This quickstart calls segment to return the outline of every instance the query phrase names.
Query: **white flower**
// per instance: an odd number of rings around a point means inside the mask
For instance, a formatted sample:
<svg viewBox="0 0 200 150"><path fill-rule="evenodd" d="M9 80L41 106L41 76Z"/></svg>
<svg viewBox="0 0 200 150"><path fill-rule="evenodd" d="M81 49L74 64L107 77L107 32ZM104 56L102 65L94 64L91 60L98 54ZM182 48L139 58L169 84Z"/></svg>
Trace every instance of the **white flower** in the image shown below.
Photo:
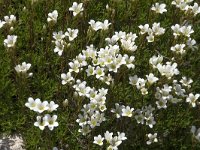
<svg viewBox="0 0 200 150"><path fill-rule="evenodd" d="M152 28L152 32L156 35L158 36L164 34L165 33L165 29L161 27L160 28L160 23L153 23Z"/></svg>
<svg viewBox="0 0 200 150"><path fill-rule="evenodd" d="M157 124L156 123L153 116L150 115L150 116L147 117L149 118L145 117L146 121L146 125L147 125L151 128L153 128L153 125Z"/></svg>
<svg viewBox="0 0 200 150"><path fill-rule="evenodd" d="M131 107L127 106L126 107L122 109L122 116L132 117L133 112L134 108L129 108Z"/></svg>
<svg viewBox="0 0 200 150"><path fill-rule="evenodd" d="M101 27L102 23L98 21L96 23L94 20L90 20L89 25L90 23L91 28L95 31L99 31L97 30L101 29Z"/></svg>
<svg viewBox="0 0 200 150"><path fill-rule="evenodd" d="M100 126L100 123L99 123L97 118L93 117L92 116L90 121L88 121L88 125L89 124L91 128L93 128L97 126Z"/></svg>
<svg viewBox="0 0 200 150"><path fill-rule="evenodd" d="M199 141L200 141L200 128L198 128L198 129L194 126L191 127L191 132L195 138Z"/></svg>
<svg viewBox="0 0 200 150"><path fill-rule="evenodd" d="M125 107L124 105L120 105L117 103L115 103L115 109L111 109L111 112L116 114L116 117L119 118L121 117L122 113L122 109L126 108Z"/></svg>
<svg viewBox="0 0 200 150"><path fill-rule="evenodd" d="M90 127L88 125L84 125L83 127L82 125L82 129L80 129L77 131L82 133L82 135L86 135L91 132Z"/></svg>
<svg viewBox="0 0 200 150"><path fill-rule="evenodd" d="M191 92L187 98L186 97L186 102L190 103L192 106L192 107L196 107L196 102L200 96L200 94L195 94L195 95L192 93Z"/></svg>
<svg viewBox="0 0 200 150"><path fill-rule="evenodd" d="M140 34L143 34L148 33L149 29L149 24L144 24L146 25L141 25L139 26L140 30Z"/></svg>
<svg viewBox="0 0 200 150"><path fill-rule="evenodd" d="M184 95L185 91L186 93L185 89L182 89L181 85L176 83L174 83L173 88L176 95L180 96L185 97L185 93Z"/></svg>
<svg viewBox="0 0 200 150"><path fill-rule="evenodd" d="M84 10L83 5L83 3L78 4L77 2L73 2L73 3L72 7L68 8L70 9L68 10L73 12L73 16L76 16L77 15Z"/></svg>
<svg viewBox="0 0 200 150"><path fill-rule="evenodd" d="M44 130L45 126L49 125L48 124L48 122L44 121L44 117L43 120L41 116L37 116L37 120L34 124L34 126L38 127L42 130Z"/></svg>
<svg viewBox="0 0 200 150"><path fill-rule="evenodd" d="M185 1L183 0L174 0L174 2L173 0L171 4L174 5L178 5L183 2Z"/></svg>
<svg viewBox="0 0 200 150"><path fill-rule="evenodd" d="M55 44L56 45L54 49L54 53L58 53L59 56L61 56L64 50L65 46L65 42L62 40L60 41L56 41Z"/></svg>
<svg viewBox="0 0 200 150"><path fill-rule="evenodd" d="M108 28L111 24L111 22L110 24L108 20L104 20L104 22L100 24L100 28L103 30L108 30Z"/></svg>
<svg viewBox="0 0 200 150"><path fill-rule="evenodd" d="M198 4L196 3L195 2L193 6L191 6L192 10L192 12L194 13L194 17L195 16L200 13L200 8Z"/></svg>
<svg viewBox="0 0 200 150"><path fill-rule="evenodd" d="M43 117L43 121L48 123L46 123L51 131L52 129L53 131L54 127L57 127L59 125L57 121L56 123L57 117L57 115L53 115L52 117L48 114L47 114Z"/></svg>
<svg viewBox="0 0 200 150"><path fill-rule="evenodd" d="M188 48L192 48L190 49L194 50L199 48L196 46L194 45L196 45L196 41L193 39L190 38L188 39L186 45L187 43Z"/></svg>
<svg viewBox="0 0 200 150"><path fill-rule="evenodd" d="M145 87L146 82L147 81L142 78L138 78L136 85L137 89L141 89Z"/></svg>
<svg viewBox="0 0 200 150"><path fill-rule="evenodd" d="M54 101L51 101L48 105L48 111L53 112L51 111L56 111L59 105L57 103L56 105Z"/></svg>
<svg viewBox="0 0 200 150"><path fill-rule="evenodd" d="M149 43L155 42L154 41L154 34L152 29L149 29L148 34L148 36L146 38Z"/></svg>
<svg viewBox="0 0 200 150"><path fill-rule="evenodd" d="M74 29L68 28L66 29L69 31L65 32L65 37L66 35L69 39L69 41L73 41L78 35L78 29Z"/></svg>
<svg viewBox="0 0 200 150"><path fill-rule="evenodd" d="M52 147L54 148L51 150L60 150L56 147Z"/></svg>
<svg viewBox="0 0 200 150"><path fill-rule="evenodd" d="M48 110L48 102L46 101L41 102L40 99L36 99L35 102L36 102L36 106L35 111L41 113L45 111L46 110Z"/></svg>
<svg viewBox="0 0 200 150"><path fill-rule="evenodd" d="M6 23L7 24L12 25L15 21L16 23L16 17L13 15L9 15L11 16L4 16L4 20Z"/></svg>
<svg viewBox="0 0 200 150"><path fill-rule="evenodd" d="M194 33L194 29L193 31L192 26L183 26L183 28L182 26L180 30L183 35L187 37L190 37L190 34Z"/></svg>
<svg viewBox="0 0 200 150"><path fill-rule="evenodd" d="M114 72L117 73L117 71L120 66L120 64L117 64L116 60L113 60L115 61L111 61L113 62L107 65L108 69L110 72Z"/></svg>
<svg viewBox="0 0 200 150"><path fill-rule="evenodd" d="M21 66L20 64L15 67L16 72L19 73L28 73L26 72L30 69L31 65L30 63L23 62Z"/></svg>
<svg viewBox="0 0 200 150"><path fill-rule="evenodd" d="M156 3L152 6L151 10L155 11L156 13L160 13L161 14L168 11L166 9L166 4L162 4Z"/></svg>
<svg viewBox="0 0 200 150"><path fill-rule="evenodd" d="M63 73L61 74L62 84L63 85L64 85L71 82L72 81L74 81L74 78L72 77L70 72L66 73L68 74Z"/></svg>
<svg viewBox="0 0 200 150"><path fill-rule="evenodd" d="M172 76L177 75L179 74L179 70L175 67L177 67L177 63L173 63L173 65L171 62L167 62L166 65L163 65L159 64L158 63L157 68L161 74L161 75L165 76L169 79L171 79Z"/></svg>
<svg viewBox="0 0 200 150"><path fill-rule="evenodd" d="M140 90L142 94L143 95L147 95L148 94L148 90L146 88L142 87Z"/></svg>
<svg viewBox="0 0 200 150"><path fill-rule="evenodd" d="M184 76L183 78L182 76L182 80L181 78L180 83L182 83L182 85L187 87L190 88L192 86L189 84L193 83L193 81L190 77L189 79Z"/></svg>
<svg viewBox="0 0 200 150"><path fill-rule="evenodd" d="M104 104L100 104L102 105L99 105L99 108L101 112L103 112L107 109L105 105Z"/></svg>
<svg viewBox="0 0 200 150"><path fill-rule="evenodd" d="M1 21L0 19L0 29L7 23L5 21Z"/></svg>
<svg viewBox="0 0 200 150"><path fill-rule="evenodd" d="M52 11L54 12L48 14L47 22L48 20L48 22L52 22L56 23L57 21L58 14L57 10Z"/></svg>
<svg viewBox="0 0 200 150"><path fill-rule="evenodd" d="M104 133L105 140L110 143L110 141L111 141L113 137L112 138L113 134L111 131L111 133L108 131L105 132L107 133Z"/></svg>
<svg viewBox="0 0 200 150"><path fill-rule="evenodd" d="M4 46L8 48L14 47L17 40L17 36L13 35L9 35L8 34L7 39L4 40Z"/></svg>
<svg viewBox="0 0 200 150"><path fill-rule="evenodd" d="M79 123L79 126L83 126L87 124L88 115L82 115L80 114L78 115L79 119L76 119L76 122Z"/></svg>
<svg viewBox="0 0 200 150"><path fill-rule="evenodd" d="M179 37L181 33L181 26L178 24L171 26L172 31L173 29L173 34L175 37L176 39L178 35Z"/></svg>
<svg viewBox="0 0 200 150"><path fill-rule="evenodd" d="M138 124L140 124L138 123L144 124L144 119L145 119L143 114L141 113L137 114L139 115L135 115L135 118Z"/></svg>
<svg viewBox="0 0 200 150"><path fill-rule="evenodd" d="M178 8L183 11L188 11L189 7L189 6L186 2L182 2L178 5L177 6Z"/></svg>
<svg viewBox="0 0 200 150"><path fill-rule="evenodd" d="M147 75L146 74L147 80L150 85L158 81L159 79L158 78L153 75L155 74L149 73L151 74Z"/></svg>
<svg viewBox="0 0 200 150"><path fill-rule="evenodd" d="M79 71L80 64L76 59L74 62L70 62L69 65L71 69L69 69L69 72L74 72L78 73Z"/></svg>
<svg viewBox="0 0 200 150"><path fill-rule="evenodd" d="M95 70L96 76L97 79L105 75L104 70L104 68L100 68L98 65Z"/></svg>
<svg viewBox="0 0 200 150"><path fill-rule="evenodd" d="M184 44L176 44L176 45L171 47L171 51L173 51L177 53L184 54L185 53L185 49L184 49L186 45Z"/></svg>
<svg viewBox="0 0 200 150"><path fill-rule="evenodd" d="M36 104L35 100L31 97L29 97L28 100L27 104L26 102L25 105L27 107L31 109L29 110L35 110L36 106Z"/></svg>
<svg viewBox="0 0 200 150"><path fill-rule="evenodd" d="M112 138L109 142L110 146L109 144L109 147L107 147L107 150L118 150L118 146L122 143L122 141L119 136L116 136L112 137Z"/></svg>
<svg viewBox="0 0 200 150"><path fill-rule="evenodd" d="M121 141L128 139L127 138L125 135L125 133L121 132L123 133L117 132L118 136L118 140Z"/></svg>
<svg viewBox="0 0 200 150"><path fill-rule="evenodd" d="M166 103L167 105L167 100L163 99L159 99L161 100L156 101L157 108L159 109L164 108L164 109L168 107L167 106Z"/></svg>
<svg viewBox="0 0 200 150"><path fill-rule="evenodd" d="M86 70L87 76L90 76L95 74L94 66L93 68L90 64Z"/></svg>
<svg viewBox="0 0 200 150"><path fill-rule="evenodd" d="M158 67L157 66L157 64L161 64L163 60L163 56L159 55L158 56L154 56L150 58L149 62L153 67L154 68Z"/></svg>
<svg viewBox="0 0 200 150"><path fill-rule="evenodd" d="M95 135L93 143L98 144L96 145L102 146L103 144L103 142L104 138L100 135L96 136Z"/></svg>
<svg viewBox="0 0 200 150"><path fill-rule="evenodd" d="M151 134L150 132L148 135L147 133L147 137L150 139L147 141L148 146L149 145L155 142L158 142L157 135L157 133Z"/></svg>
<svg viewBox="0 0 200 150"><path fill-rule="evenodd" d="M135 57L133 56L127 57L127 55L124 55L126 64L124 65L126 65L128 69L134 69L135 67L136 66L132 63L135 61Z"/></svg>
<svg viewBox="0 0 200 150"><path fill-rule="evenodd" d="M149 43L154 42L154 35L153 34L149 34L146 38Z"/></svg>
<svg viewBox="0 0 200 150"><path fill-rule="evenodd" d="M126 40L122 39L120 40L122 45L122 46L125 50L132 51L133 52L137 50L137 45L136 47L135 42L130 41L132 40Z"/></svg>
<svg viewBox="0 0 200 150"><path fill-rule="evenodd" d="M64 39L65 38L65 34L63 34L63 31L58 31L60 32L53 32L53 37L56 41L60 41Z"/></svg>

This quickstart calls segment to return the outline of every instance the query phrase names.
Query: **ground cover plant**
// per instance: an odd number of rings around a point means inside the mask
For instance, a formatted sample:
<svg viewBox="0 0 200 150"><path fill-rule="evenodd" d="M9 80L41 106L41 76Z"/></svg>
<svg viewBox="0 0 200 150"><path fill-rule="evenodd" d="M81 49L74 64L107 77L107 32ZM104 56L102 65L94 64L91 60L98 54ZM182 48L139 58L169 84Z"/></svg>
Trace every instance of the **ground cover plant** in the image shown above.
<svg viewBox="0 0 200 150"><path fill-rule="evenodd" d="M23 148L33 150L39 149L43 150L56 149L90 150L103 149L113 150L148 149L200 149L200 133L199 103L200 95L200 54L199 50L200 34L200 3L196 0L101 0L81 0L77 1L67 0L0 0L0 7L0 111L0 132L2 136L17 134L23 138Z"/></svg>

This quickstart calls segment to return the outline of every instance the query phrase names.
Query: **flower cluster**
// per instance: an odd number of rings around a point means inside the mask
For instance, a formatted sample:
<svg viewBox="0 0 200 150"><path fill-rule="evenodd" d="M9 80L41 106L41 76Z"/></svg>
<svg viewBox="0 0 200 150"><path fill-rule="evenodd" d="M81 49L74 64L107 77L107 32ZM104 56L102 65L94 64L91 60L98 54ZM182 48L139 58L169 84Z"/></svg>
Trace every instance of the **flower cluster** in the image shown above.
<svg viewBox="0 0 200 150"><path fill-rule="evenodd" d="M6 25L10 27L10 29L14 28L12 27L13 25L16 21L16 16L12 15L9 16L4 16L4 20L0 20L0 29Z"/></svg>
<svg viewBox="0 0 200 150"><path fill-rule="evenodd" d="M150 28L149 24L141 25L139 26L140 30L140 34L142 34L142 35L147 33L148 35L146 38L148 42L152 42L156 41L154 40L157 35L157 37L164 34L165 33L165 29L161 27L160 28L160 23L155 23L157 22L153 23L152 28Z"/></svg>
<svg viewBox="0 0 200 150"><path fill-rule="evenodd" d="M105 39L107 43L111 45L115 45L116 44L121 45L122 50L133 52L137 50L137 45L135 44L135 40L136 40L138 36L134 33L130 32L130 33L123 32L121 31L119 32L115 32L115 33L111 38L107 38ZM134 60L134 56L130 56L133 58L130 58ZM130 68L132 67L127 67ZM130 63L131 65L131 62Z"/></svg>
<svg viewBox="0 0 200 150"><path fill-rule="evenodd" d="M2 20L0 20L0 29L5 26L9 27L11 31L12 29L13 31L13 26L16 21L16 16L12 15L8 16L4 16L4 21ZM15 35L7 35L7 37L4 41L4 45L8 50L14 48L17 40L17 36Z"/></svg>
<svg viewBox="0 0 200 150"><path fill-rule="evenodd" d="M112 72L116 73L121 66L121 65L125 65L129 68L133 68L135 67L133 63L135 57L134 56L130 56L130 57L126 54L123 55L119 54L120 50L120 49L119 45L115 44L116 45L111 45L107 46L104 48L100 48L99 52L93 45L87 46L87 48L86 50L82 50L82 53L81 53L71 62L69 64L70 67L69 72L73 73L71 72L79 73L82 69L83 71L83 67L88 66L85 70L85 71L87 74L87 76L94 76L98 79L104 82L109 85L113 82L113 81L112 77L110 73ZM67 74L70 80L72 79L70 74L69 73L64 75L67 77ZM89 65L87 61L89 61L89 60L94 64L90 65ZM132 35L133 36L132 39L135 38L136 35ZM130 34L128 34L129 35L130 37Z"/></svg>
<svg viewBox="0 0 200 150"><path fill-rule="evenodd" d="M75 29L67 28L67 30L64 34L63 31L55 32L53 32L53 39L55 39L51 42L55 43L54 53L55 52L56 54L57 52L60 57L62 55L65 48L66 47L70 46L70 42L74 40L78 35L78 29Z"/></svg>
<svg viewBox="0 0 200 150"><path fill-rule="evenodd" d="M124 105L120 105L117 103L115 103L115 109L111 109L111 112L114 113L115 113L116 117L119 118L122 116L131 117L132 117L134 109L134 108L129 107L131 106L127 106L125 107Z"/></svg>
<svg viewBox="0 0 200 150"><path fill-rule="evenodd" d="M172 62L166 62L166 65L160 64L160 62L157 66L158 71L160 72L162 76L166 76L169 80L170 79L175 75L178 75L179 74L179 70L177 68L177 63L173 63L172 65Z"/></svg>
<svg viewBox="0 0 200 150"><path fill-rule="evenodd" d="M67 73L61 73L62 85L69 84L73 87L77 96L89 98L89 103L84 105L83 108L76 121L82 129L78 130L84 135L88 134L94 127L99 126L102 122L106 120L105 116L106 106L106 97L108 90L103 88L98 90L87 86L87 82L75 78L78 73L83 73L88 77L93 76L98 80L102 81L108 85L113 84L114 82L113 74L118 73L120 67L124 65L129 69L135 69L135 56L132 54L138 49L137 42L137 34L130 32L128 33L121 31L113 33L115 34L105 38L106 44L104 47L97 48L92 44L86 47L86 49L81 51L75 58L68 63L69 69ZM148 60L150 65L163 76L167 78L167 83L162 84L163 88L157 87L156 90L155 97L157 100L154 105L159 109L163 108L166 109L168 101L174 104L180 102L184 99L194 107L198 104L197 101L199 94L195 95L191 93L187 96L185 87L190 88L193 81L185 77L178 81L174 79L175 75L179 75L181 73L177 68L178 64L172 58L172 61L164 61L164 57L160 54L152 57ZM150 105L135 110L129 106L119 105L117 102L114 109L110 111L115 114L117 118L123 117L134 117L139 124L145 124L151 128L153 128L156 123L153 111L156 109ZM171 46L170 50L178 54L184 54L188 48L193 48L196 42L191 36L194 31L191 26L186 23L181 25L177 24L170 26L173 33L175 42L173 46ZM138 77L137 75L129 76L129 83L141 91L142 95L147 95L153 83L160 86L162 79L159 79L158 74L151 72L145 75L145 78ZM165 34L165 28L161 27L161 23L154 22L151 28L149 24L139 25L140 31L139 36L146 36L147 42L155 42L155 39L161 35ZM101 135L94 137L94 143L102 146L105 138L109 144L108 149L116 149L121 142L117 136L113 137L113 133L106 131L106 136L102 137ZM89 24L89 31L96 32L100 30L108 30L111 24L107 19L102 22L90 19ZM69 41L73 41L77 37L78 30L67 29L69 33L57 32L59 33L54 33L54 42L63 41L68 35ZM166 10L166 4L155 3L151 9L157 13L163 14ZM82 4L74 3L70 10L73 11L74 17L83 11ZM150 145L151 143L158 142L157 133L153 134L147 134L148 139L147 144ZM66 44L63 42L62 44L58 44L56 52L60 52L60 56ZM172 84L168 83L173 80ZM104 34L104 32L100 32L100 34Z"/></svg>
<svg viewBox="0 0 200 150"><path fill-rule="evenodd" d="M144 124L145 119L146 121L146 125L147 125L151 128L153 128L153 125L157 124L156 123L154 119L153 112L156 109L154 108L150 105L148 106L142 107L142 109L138 109L133 112L134 108L132 108L129 106L120 105L117 103L115 103L115 108L112 108L111 111L113 113L116 115L116 118L119 118L123 116L128 117L133 117L133 113L134 115L134 116L138 124L139 123Z"/></svg>
<svg viewBox="0 0 200 150"><path fill-rule="evenodd" d="M150 105L149 106L145 106L141 108L143 109L137 109L135 112L135 118L138 124L144 124L145 121L145 124L149 126L150 128L154 128L153 127L156 123L154 119L153 112L155 109L155 108Z"/></svg>
<svg viewBox="0 0 200 150"><path fill-rule="evenodd" d="M175 38L175 39L179 36L184 36L189 38L190 37L193 32L194 34L194 30L193 30L191 25L183 26L182 26L178 24L174 24L176 25L172 25L171 28L173 30L173 34Z"/></svg>
<svg viewBox="0 0 200 150"><path fill-rule="evenodd" d="M94 20L90 20L89 22L90 26L91 29L95 31L102 30L108 30L108 29L111 24L111 22L110 24L108 20L104 20L104 22L100 22L100 21L95 22Z"/></svg>
<svg viewBox="0 0 200 150"><path fill-rule="evenodd" d="M49 104L47 101L43 101L43 102L38 98L34 100L31 96L30 98L29 96L28 101L25 105L27 107L31 110L32 110L39 113L43 113L45 111L52 112L57 110L58 106L58 104L55 104L54 101L51 101ZM52 116L48 114L45 114L44 117L38 116L37 115L37 120L34 124L34 126L36 126L40 128L42 130L44 130L45 126L48 126L50 130L53 130L55 126L56 127L58 126L58 122L56 122L57 118L57 115L54 115Z"/></svg>
<svg viewBox="0 0 200 150"><path fill-rule="evenodd" d="M195 3L192 5L189 4L194 1L192 0L174 0L173 2L172 0L172 5L174 5L182 11L184 11L186 15L187 14L195 16L200 13L200 8L198 4L196 3Z"/></svg>
<svg viewBox="0 0 200 150"><path fill-rule="evenodd" d="M108 90L103 88L97 91L93 88L86 86L86 82L82 82L79 80L78 79L76 83L73 87L75 90L79 95L80 96L84 96L90 99L90 101L89 103L84 105L82 110L82 114L79 114L79 119L76 120L76 122L78 122L81 129L79 129L79 133L80 132L84 135L85 135L90 132L90 128L93 128L97 126L100 126L101 123L106 120L104 116L105 116L104 111L107 109L105 105L106 101L106 95Z"/></svg>
<svg viewBox="0 0 200 150"><path fill-rule="evenodd" d="M173 31L173 33L175 40L180 41L178 42L182 41L182 43L174 45L175 46L172 46L170 50L179 54L180 53L181 55L185 53L187 48L188 49L191 48L191 49L198 48L194 45L196 45L196 41L195 40L191 38L191 34L194 33L194 30L193 30L191 25L183 26L182 26L178 24L174 24L176 25L172 25L171 28Z"/></svg>
<svg viewBox="0 0 200 150"><path fill-rule="evenodd" d="M125 135L125 133L121 132L123 133L117 132L118 135L113 137L113 132L106 131L104 134L104 137L103 137L100 135L94 137L94 142L92 142L100 146L104 145L103 144L104 139L105 139L109 146L108 145L107 150L118 150L118 147L122 142L123 141L127 139Z"/></svg>
<svg viewBox="0 0 200 150"><path fill-rule="evenodd" d="M148 74L150 75L146 75L147 80L146 80L142 78L138 78L138 77L137 75L131 76L129 78L129 84L130 84L137 87L137 89L141 91L142 95L144 95L148 94L148 91L146 87L145 86L147 82L149 84L147 85L152 85L152 84L157 82L159 79L156 77L155 77L153 73Z"/></svg>

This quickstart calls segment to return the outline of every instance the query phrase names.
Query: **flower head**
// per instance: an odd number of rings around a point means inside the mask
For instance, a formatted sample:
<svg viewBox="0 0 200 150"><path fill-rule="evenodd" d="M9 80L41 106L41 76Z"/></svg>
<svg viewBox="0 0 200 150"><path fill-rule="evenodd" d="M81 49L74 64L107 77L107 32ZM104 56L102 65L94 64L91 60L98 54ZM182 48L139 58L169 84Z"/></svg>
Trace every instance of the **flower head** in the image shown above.
<svg viewBox="0 0 200 150"><path fill-rule="evenodd" d="M68 8L70 9L68 10L73 12L73 16L76 16L84 10L83 5L83 3L78 4L77 2L73 2L73 3L72 7Z"/></svg>
<svg viewBox="0 0 200 150"><path fill-rule="evenodd" d="M30 69L31 65L30 63L23 62L21 66L20 64L15 67L15 69L17 73L23 73L24 74L25 72L26 74L29 69Z"/></svg>
<svg viewBox="0 0 200 150"><path fill-rule="evenodd" d="M152 6L151 10L155 11L156 13L160 13L161 14L165 12L167 12L166 7L165 9L166 5L167 4L162 4L156 3Z"/></svg>
<svg viewBox="0 0 200 150"><path fill-rule="evenodd" d="M44 129L48 124L49 123L45 121L44 118L40 117L42 116L37 116L37 120L34 124L34 126L38 127L42 130L44 130Z"/></svg>
<svg viewBox="0 0 200 150"><path fill-rule="evenodd" d="M48 14L47 22L51 22L56 23L57 21L58 14L57 10L54 10L54 11Z"/></svg>
<svg viewBox="0 0 200 150"><path fill-rule="evenodd" d="M48 114L46 114L43 118L44 122L48 122L45 124L47 124L49 129L52 130L55 128L53 127L57 127L59 125L57 121L56 122L57 118L57 115L53 115L52 117Z"/></svg>
<svg viewBox="0 0 200 150"><path fill-rule="evenodd" d="M104 138L100 135L94 137L94 142L92 143L98 144L100 146L104 145L103 144L103 142Z"/></svg>
<svg viewBox="0 0 200 150"><path fill-rule="evenodd" d="M150 132L148 135L147 133L147 137L150 139L147 141L148 146L149 145L155 142L158 142L157 135L157 133L151 134Z"/></svg>
<svg viewBox="0 0 200 150"><path fill-rule="evenodd" d="M74 29L68 28L67 30L69 31L65 32L65 37L66 35L69 39L69 41L73 41L78 35L78 29Z"/></svg>
<svg viewBox="0 0 200 150"><path fill-rule="evenodd" d="M130 108L130 106L126 106L126 107L122 109L122 116L132 117L132 115L134 108Z"/></svg>
<svg viewBox="0 0 200 150"><path fill-rule="evenodd" d="M4 46L8 48L14 47L17 40L17 36L13 35L9 35L8 34L7 39L4 40Z"/></svg>

